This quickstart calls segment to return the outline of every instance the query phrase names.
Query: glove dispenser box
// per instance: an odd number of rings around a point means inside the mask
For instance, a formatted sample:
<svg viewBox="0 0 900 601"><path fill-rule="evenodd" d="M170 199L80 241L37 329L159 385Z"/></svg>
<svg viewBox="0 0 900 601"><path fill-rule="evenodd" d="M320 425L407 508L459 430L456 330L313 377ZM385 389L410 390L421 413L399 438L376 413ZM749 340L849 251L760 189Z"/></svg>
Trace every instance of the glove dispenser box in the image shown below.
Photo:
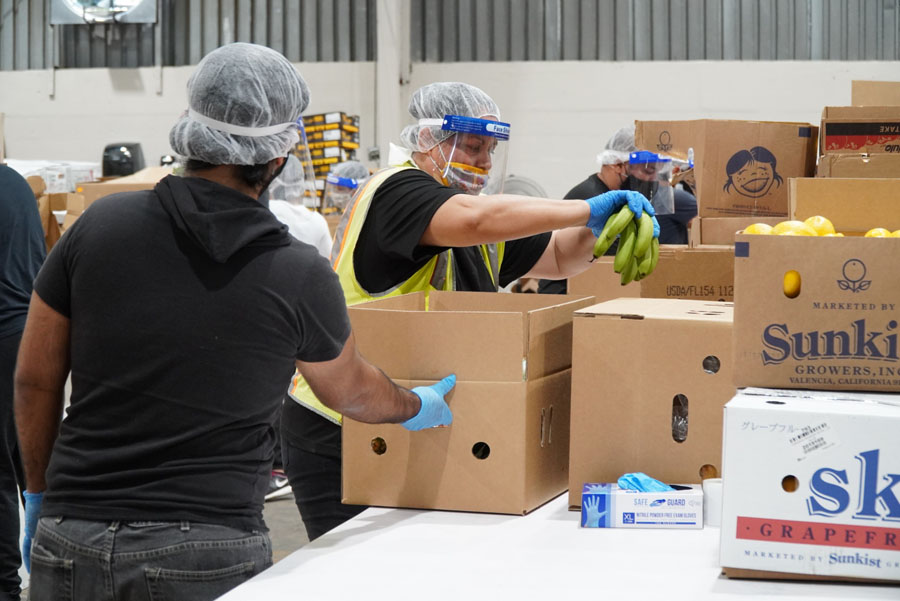
<svg viewBox="0 0 900 601"><path fill-rule="evenodd" d="M342 501L352 504L513 514L525 514L565 491L568 484L569 422L573 312L594 303L593 297L465 292L422 292L354 305L349 311L359 352L399 384L408 387L432 383L453 372L457 375L457 386L445 397L453 413L452 426L411 432L396 424L364 424L346 418L343 423Z"/></svg>

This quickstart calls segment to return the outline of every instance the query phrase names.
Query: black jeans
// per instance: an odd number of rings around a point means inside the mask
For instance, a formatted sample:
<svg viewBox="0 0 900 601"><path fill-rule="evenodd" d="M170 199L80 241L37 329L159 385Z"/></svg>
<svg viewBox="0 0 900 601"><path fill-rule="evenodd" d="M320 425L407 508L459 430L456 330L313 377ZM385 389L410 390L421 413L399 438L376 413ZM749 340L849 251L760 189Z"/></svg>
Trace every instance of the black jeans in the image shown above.
<svg viewBox="0 0 900 601"><path fill-rule="evenodd" d="M297 507L304 523L309 541L313 540L365 510L366 506L341 504L341 427L325 418L301 406L290 398L286 396L282 413L281 434L282 454L285 473L289 480Z"/></svg>
<svg viewBox="0 0 900 601"><path fill-rule="evenodd" d="M17 353L22 332L0 338L0 600L19 600L21 583L18 573L21 562L21 556L19 547L20 525L19 517L20 487L24 490L24 478L13 413L13 378Z"/></svg>

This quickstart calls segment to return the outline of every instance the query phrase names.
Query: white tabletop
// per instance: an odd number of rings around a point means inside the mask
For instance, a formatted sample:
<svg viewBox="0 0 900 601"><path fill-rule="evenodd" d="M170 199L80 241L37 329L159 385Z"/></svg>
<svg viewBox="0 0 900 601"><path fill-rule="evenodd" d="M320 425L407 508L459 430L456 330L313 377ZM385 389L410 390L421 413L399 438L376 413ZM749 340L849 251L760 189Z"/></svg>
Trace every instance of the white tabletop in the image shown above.
<svg viewBox="0 0 900 601"><path fill-rule="evenodd" d="M471 600L538 599L545 601L566 598L593 599L610 598L642 600L753 599L811 600L826 599L900 599L900 587L872 585L733 580L721 576L717 561L719 530L580 529L578 513L567 511L567 495L563 495L525 517L484 514L371 508L296 552L221 598L228 601L271 601L301 599Z"/></svg>

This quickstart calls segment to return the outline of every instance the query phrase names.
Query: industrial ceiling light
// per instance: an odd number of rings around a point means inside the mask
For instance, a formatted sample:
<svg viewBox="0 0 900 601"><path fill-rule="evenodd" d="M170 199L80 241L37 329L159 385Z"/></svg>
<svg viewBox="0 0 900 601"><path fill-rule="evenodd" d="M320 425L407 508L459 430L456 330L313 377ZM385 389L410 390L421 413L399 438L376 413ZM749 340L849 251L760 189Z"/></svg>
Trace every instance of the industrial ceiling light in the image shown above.
<svg viewBox="0 0 900 601"><path fill-rule="evenodd" d="M51 24L84 24L107 23L156 23L156 0L52 0L51 7Z"/></svg>

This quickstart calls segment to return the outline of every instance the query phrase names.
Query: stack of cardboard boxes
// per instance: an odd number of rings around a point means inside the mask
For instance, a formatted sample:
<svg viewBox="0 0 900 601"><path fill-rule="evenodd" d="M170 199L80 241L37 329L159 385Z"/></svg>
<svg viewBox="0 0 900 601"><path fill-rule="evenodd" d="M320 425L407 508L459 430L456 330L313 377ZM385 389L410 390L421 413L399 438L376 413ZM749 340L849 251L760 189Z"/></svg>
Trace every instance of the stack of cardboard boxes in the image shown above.
<svg viewBox="0 0 900 601"><path fill-rule="evenodd" d="M324 192L325 180L334 165L346 161L356 159L356 152L360 147L359 130L359 116L338 112L331 112L302 116L312 169L316 180L316 192L317 198L314 206L320 206ZM305 160L303 156L298 157Z"/></svg>

